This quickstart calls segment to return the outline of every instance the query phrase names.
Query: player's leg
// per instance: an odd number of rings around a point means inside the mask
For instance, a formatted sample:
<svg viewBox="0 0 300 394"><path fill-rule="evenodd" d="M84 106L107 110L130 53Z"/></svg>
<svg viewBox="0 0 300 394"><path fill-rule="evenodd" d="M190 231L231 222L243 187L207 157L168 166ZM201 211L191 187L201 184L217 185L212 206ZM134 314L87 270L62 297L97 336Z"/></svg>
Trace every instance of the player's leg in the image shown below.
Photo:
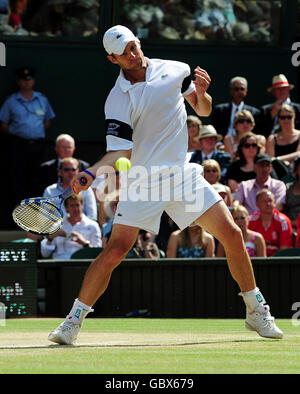
<svg viewBox="0 0 300 394"><path fill-rule="evenodd" d="M251 261L247 252L245 246L240 228L236 224L233 220L229 210L223 201L220 201L215 204L196 220L195 223L202 227L210 233L221 242L224 247L229 268L233 277L239 285L242 292L246 292L255 289L256 285Z"/></svg>
<svg viewBox="0 0 300 394"><path fill-rule="evenodd" d="M111 236L106 247L92 263L86 272L80 292L64 322L58 327L50 333L48 339L53 342L61 344L73 344L76 340L83 321L89 312L93 311L92 307L97 300L105 291L109 283L112 272L126 256L133 245L136 241L139 229L135 227L132 227L120 224L114 224Z"/></svg>
<svg viewBox="0 0 300 394"><path fill-rule="evenodd" d="M110 238L107 245L100 255L92 262L87 271L78 298L79 300L87 305L92 306L105 291L109 283L112 272L121 262L126 256L136 241L138 235L139 229L135 227L132 227L120 224L114 224Z"/></svg>
<svg viewBox="0 0 300 394"><path fill-rule="evenodd" d="M234 222L228 208L222 200L211 207L194 222L209 232L222 243L224 247L229 268L232 275L238 284L241 290L241 294L245 302L247 311L246 326L249 330L257 331L261 336L273 338L282 338L282 331L274 324L274 319L269 312L269 306L265 304L264 297L256 286L256 284L251 261L245 247L241 232L239 228Z"/></svg>

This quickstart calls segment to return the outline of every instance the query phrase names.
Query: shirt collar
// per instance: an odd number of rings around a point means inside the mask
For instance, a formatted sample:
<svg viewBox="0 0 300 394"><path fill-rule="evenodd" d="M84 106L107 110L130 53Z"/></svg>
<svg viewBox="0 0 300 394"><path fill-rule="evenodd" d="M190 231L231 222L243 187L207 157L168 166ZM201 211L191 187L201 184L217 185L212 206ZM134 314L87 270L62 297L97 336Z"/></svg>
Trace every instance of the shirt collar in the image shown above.
<svg viewBox="0 0 300 394"><path fill-rule="evenodd" d="M136 85L134 84L132 85L124 76L123 70L121 69L118 77L117 82L124 93L128 91L134 87ZM146 57L145 58L146 60L148 65L146 71L146 81L149 79L150 73L152 69L153 64L152 64L151 60Z"/></svg>
<svg viewBox="0 0 300 394"><path fill-rule="evenodd" d="M271 181L272 179L270 175L265 183L264 181L264 184L261 186L258 184L256 178L254 184L257 188L261 189L264 188L270 188L271 184Z"/></svg>
<svg viewBox="0 0 300 394"><path fill-rule="evenodd" d="M232 104L232 109L234 110L239 109L237 110L242 110L243 106L244 108L244 103L243 101L237 106L233 101Z"/></svg>
<svg viewBox="0 0 300 394"><path fill-rule="evenodd" d="M87 222L87 216L83 213L82 212L82 216L80 221L78 222L73 226L72 227L82 224L86 224ZM70 225L71 225L71 224L68 219L67 217L67 219L68 221Z"/></svg>
<svg viewBox="0 0 300 394"><path fill-rule="evenodd" d="M210 154L205 154L202 152L201 151L202 155L202 159L204 160L204 158L211 159L211 158L213 154L213 152L209 153Z"/></svg>
<svg viewBox="0 0 300 394"><path fill-rule="evenodd" d="M19 90L17 93L16 99L17 97L17 100L25 102L28 102L27 98L26 100L25 98L21 93ZM31 101L37 98L38 97L38 93L34 91L33 90L33 94L30 100L28 101Z"/></svg>

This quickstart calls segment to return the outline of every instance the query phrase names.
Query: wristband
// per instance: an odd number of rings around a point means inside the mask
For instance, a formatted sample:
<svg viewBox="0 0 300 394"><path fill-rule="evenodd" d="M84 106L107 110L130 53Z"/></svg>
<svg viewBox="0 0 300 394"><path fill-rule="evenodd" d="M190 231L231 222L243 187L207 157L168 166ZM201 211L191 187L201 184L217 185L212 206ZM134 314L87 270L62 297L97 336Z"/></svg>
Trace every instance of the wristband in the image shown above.
<svg viewBox="0 0 300 394"><path fill-rule="evenodd" d="M94 179L92 180L95 180L95 176L89 171L87 170L82 171L86 173L89 175Z"/></svg>

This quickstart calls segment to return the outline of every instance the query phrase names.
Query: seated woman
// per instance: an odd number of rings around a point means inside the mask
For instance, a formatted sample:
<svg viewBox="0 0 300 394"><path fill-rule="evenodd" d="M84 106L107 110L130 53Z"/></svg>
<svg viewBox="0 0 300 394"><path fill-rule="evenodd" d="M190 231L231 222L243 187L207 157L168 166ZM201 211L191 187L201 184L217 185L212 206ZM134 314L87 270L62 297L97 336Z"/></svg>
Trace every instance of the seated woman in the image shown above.
<svg viewBox="0 0 300 394"><path fill-rule="evenodd" d="M287 104L280 107L277 115L280 129L277 133L269 136L267 142L267 147L266 152L270 157L280 159L278 160L284 161L288 164L299 155L300 151L300 130L295 130L295 111L293 107Z"/></svg>
<svg viewBox="0 0 300 394"><path fill-rule="evenodd" d="M241 229L246 248L250 257L267 257L266 246L265 241L263 237L260 233L250 230L248 228L249 217L247 209L242 205L238 204L231 209L231 213L233 218L235 222ZM216 257L225 257L224 248L220 242L219 244Z"/></svg>
<svg viewBox="0 0 300 394"><path fill-rule="evenodd" d="M227 206L231 206L233 201L232 195L229 187L220 183L221 175L221 169L219 164L216 160L212 159L207 159L209 160L205 160L202 164L203 168L203 175L206 180L212 185L219 184L223 186L226 190L226 196L222 196Z"/></svg>
<svg viewBox="0 0 300 394"><path fill-rule="evenodd" d="M189 258L210 257L214 257L215 246L214 239L211 234L208 233L200 227L196 225L190 225L190 226L181 231L179 230L172 232L169 239L168 244L166 256L168 258Z"/></svg>
<svg viewBox="0 0 300 394"><path fill-rule="evenodd" d="M55 233L49 236L41 241L41 254L43 258L50 258L62 260L70 259L72 254L78 250L85 247L102 247L101 236L101 232L98 223L83 214L83 198L81 194L76 195L72 194L64 202L66 210L69 215L64 221L62 228Z"/></svg>
<svg viewBox="0 0 300 394"><path fill-rule="evenodd" d="M247 132L241 139L238 145L237 154L237 159L232 163L228 167L226 176L228 185L232 193L236 191L240 182L247 180L252 179L256 177L256 173L254 171L254 160L255 156L261 152L261 147L259 143L259 139L257 135L251 132Z"/></svg>
<svg viewBox="0 0 300 394"><path fill-rule="evenodd" d="M290 165L290 171L295 180L295 181L287 184L286 199L284 206L283 213L285 213L290 219L293 227L293 231L296 231L296 223L298 216L300 213L300 154Z"/></svg>
<svg viewBox="0 0 300 394"><path fill-rule="evenodd" d="M235 157L236 158L238 146L241 139L245 134L251 132L255 125L255 121L253 116L251 112L247 110L241 110L236 113L234 118L234 122L235 134L231 135L231 134L224 136L224 143L225 151L229 153L234 161ZM261 135L257 135L257 139L259 144L261 148L261 153L265 152L266 141L265 137Z"/></svg>
<svg viewBox="0 0 300 394"><path fill-rule="evenodd" d="M189 115L187 118L188 139L188 152L192 152L200 149L199 144L199 140L194 138L199 136L200 129L202 125L201 121L198 117L193 115Z"/></svg>

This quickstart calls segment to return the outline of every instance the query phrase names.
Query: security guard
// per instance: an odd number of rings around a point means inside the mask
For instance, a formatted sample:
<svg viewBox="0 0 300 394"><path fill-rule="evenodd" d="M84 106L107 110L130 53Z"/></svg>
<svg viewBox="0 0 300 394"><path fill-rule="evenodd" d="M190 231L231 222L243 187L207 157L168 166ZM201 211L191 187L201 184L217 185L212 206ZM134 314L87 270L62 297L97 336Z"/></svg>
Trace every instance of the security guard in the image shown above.
<svg viewBox="0 0 300 394"><path fill-rule="evenodd" d="M41 93L33 90L35 82L35 69L28 67L24 67L17 70L17 83L19 90L6 99L0 111L1 130L9 136L10 152L10 161L11 179L14 179L12 187L13 194L12 198L17 202L20 198L29 197L35 194L37 189L36 180L35 176L44 157L46 131L50 125L50 120L56 117L47 98Z"/></svg>

